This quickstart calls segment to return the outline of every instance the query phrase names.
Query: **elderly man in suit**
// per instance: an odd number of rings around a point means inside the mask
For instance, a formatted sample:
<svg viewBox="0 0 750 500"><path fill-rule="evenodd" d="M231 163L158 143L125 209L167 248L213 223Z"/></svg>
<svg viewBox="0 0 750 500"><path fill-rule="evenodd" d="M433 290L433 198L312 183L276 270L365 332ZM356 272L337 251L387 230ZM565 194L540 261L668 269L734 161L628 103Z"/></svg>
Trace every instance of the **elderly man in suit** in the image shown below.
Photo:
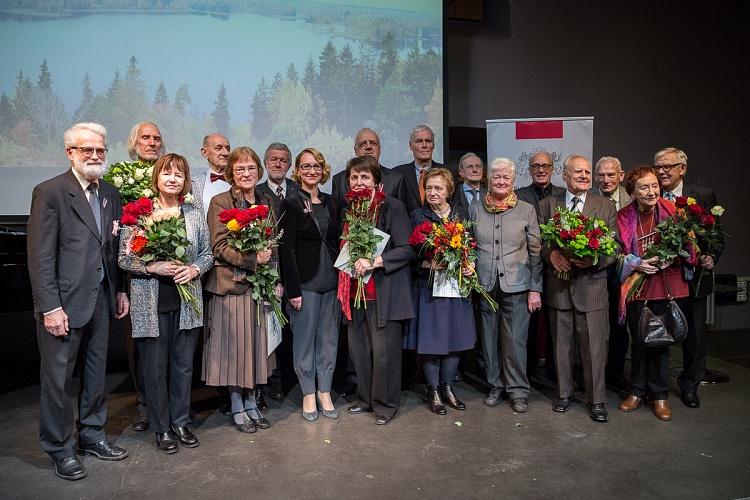
<svg viewBox="0 0 750 500"><path fill-rule="evenodd" d="M538 213L540 201L550 196L558 196L564 193L565 189L561 187L553 185L551 181L554 164L552 157L547 151L538 151L531 156L529 160L529 169L532 179L532 184L515 190L516 194L519 199L533 205Z"/></svg>
<svg viewBox="0 0 750 500"><path fill-rule="evenodd" d="M426 125L417 125L411 131L409 139L409 147L413 156L413 161L396 166L394 170L399 172L404 176L406 183L406 197L403 201L409 213L422 206L425 196L424 189L421 182L421 178L426 171L433 167L447 168L452 174L454 183L458 183L458 173L456 168L452 166L447 166L432 160L434 149L434 133L431 128Z"/></svg>
<svg viewBox="0 0 750 500"><path fill-rule="evenodd" d="M610 332L606 376L606 382L614 389L621 391L627 390L629 385L624 376L625 362L629 341L628 331L626 325L620 325L617 319L620 288L619 278L616 272L615 266L610 266L608 279ZM631 203L631 198L622 184L625 175L618 157L604 156L598 160L594 168L596 186L591 188L590 192L611 199L617 211Z"/></svg>
<svg viewBox="0 0 750 500"><path fill-rule="evenodd" d="M706 351L705 328L707 309L707 298L713 289L713 270L724 248L723 237L719 244L707 247L704 242L699 242L700 250L699 264L695 271L695 278L690 282L692 307L688 314L689 332L682 345L683 359L683 369L678 378L678 384L681 391L681 400L688 408L699 408L700 402L697 392L706 371ZM687 156L682 150L672 147L668 147L656 152L654 159L654 168L658 175L663 197L673 202L678 196L693 197L699 205L709 210L718 203L712 188L684 182L684 177L687 171ZM698 285L698 277L703 270L704 274Z"/></svg>
<svg viewBox="0 0 750 500"><path fill-rule="evenodd" d="M191 180L191 189L194 199L194 205L201 210L206 218L210 201L215 195L228 191L230 187L224 176L224 171L227 166L229 155L231 151L228 138L220 133L212 133L204 137L201 149L201 154L207 161L209 167L206 171L193 176Z"/></svg>
<svg viewBox="0 0 750 500"><path fill-rule="evenodd" d="M278 142L273 142L268 146L264 155L264 165L268 175L267 180L258 184L257 190L271 197L273 204L274 213L278 216L280 206L282 201L291 195L299 191L299 185L286 176L291 166L291 152L289 148L286 144Z"/></svg>
<svg viewBox="0 0 750 500"><path fill-rule="evenodd" d="M37 340L41 358L40 375L41 389L39 435L42 449L52 457L57 476L70 481L86 477L86 472L76 453L76 439L73 434L73 409L70 397L74 368L79 360L81 386L78 402L78 452L106 460L120 460L128 456L127 451L109 442L104 430L107 419L105 380L109 325L111 318L123 318L130 309L117 259L118 246L117 221L120 215L121 201L117 190L100 179L106 169L107 136L105 127L94 123L77 123L64 133L65 152L72 166L67 171L34 187L28 225L28 259L37 325Z"/></svg>
<svg viewBox="0 0 750 500"><path fill-rule="evenodd" d="M579 346L590 418L597 422L606 422L608 418L605 402L605 369L609 328L608 314L607 267L615 261L614 257L602 257L595 266L591 257L581 259L568 257L556 246L545 246L541 252L545 263L545 299L548 305L556 363L558 396L553 405L553 411L562 412L568 411L573 390L572 375L573 350L576 338ZM611 201L590 192L592 174L591 163L583 155L569 155L564 162L563 178L568 189L561 195L548 197L540 203L538 218L540 224L548 222L557 207L564 207L590 217L602 219L612 231L616 228L616 211ZM560 273L569 273L569 280L558 277Z"/></svg>
<svg viewBox="0 0 750 500"><path fill-rule="evenodd" d="M472 152L468 152L459 159L458 168L458 175L462 180L456 187L451 205L454 207L460 207L464 212L468 213L471 206L478 202L481 203L488 191L480 185L484 175L484 165L481 158L476 154Z"/></svg>

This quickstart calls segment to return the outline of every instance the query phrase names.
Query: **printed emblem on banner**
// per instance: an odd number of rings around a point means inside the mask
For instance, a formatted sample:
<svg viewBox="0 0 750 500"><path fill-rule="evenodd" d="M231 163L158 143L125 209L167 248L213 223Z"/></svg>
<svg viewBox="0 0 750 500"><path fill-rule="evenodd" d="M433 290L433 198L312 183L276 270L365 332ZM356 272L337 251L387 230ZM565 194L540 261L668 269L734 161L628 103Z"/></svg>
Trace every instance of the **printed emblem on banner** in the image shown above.
<svg viewBox="0 0 750 500"><path fill-rule="evenodd" d="M535 147L528 151L522 152L516 161L517 168L516 172L517 176L522 178L531 179L531 175L529 169L529 161L533 155L539 152L547 152L552 156L553 164L553 171L552 176L561 175L563 167L562 162L563 158L561 153L557 151L549 151L542 147Z"/></svg>

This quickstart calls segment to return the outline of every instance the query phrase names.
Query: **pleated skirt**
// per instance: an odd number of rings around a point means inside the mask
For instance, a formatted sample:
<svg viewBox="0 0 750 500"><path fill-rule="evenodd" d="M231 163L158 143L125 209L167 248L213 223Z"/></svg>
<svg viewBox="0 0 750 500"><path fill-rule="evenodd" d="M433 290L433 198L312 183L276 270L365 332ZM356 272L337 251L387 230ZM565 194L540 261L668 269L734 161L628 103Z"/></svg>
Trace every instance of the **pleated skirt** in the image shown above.
<svg viewBox="0 0 750 500"><path fill-rule="evenodd" d="M259 384L265 384L269 375L275 366L275 356L267 357L267 341L264 308L261 307L260 325L256 318L256 304L249 291L241 295L214 296L209 300L204 344L202 378L208 386L236 386L246 388L252 388Z"/></svg>

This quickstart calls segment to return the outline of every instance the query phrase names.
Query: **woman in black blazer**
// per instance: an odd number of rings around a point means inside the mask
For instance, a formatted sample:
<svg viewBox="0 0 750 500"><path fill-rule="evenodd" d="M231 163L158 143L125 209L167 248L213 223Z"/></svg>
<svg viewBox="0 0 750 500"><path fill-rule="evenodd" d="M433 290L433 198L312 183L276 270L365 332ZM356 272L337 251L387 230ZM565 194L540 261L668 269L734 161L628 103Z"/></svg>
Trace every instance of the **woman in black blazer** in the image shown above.
<svg viewBox="0 0 750 500"><path fill-rule="evenodd" d="M290 325L293 333L293 352L294 366L303 395L302 417L311 422L318 418L317 399L324 417L335 419L339 417L330 396L331 385L336 359L340 313L336 301L337 275L333 265L338 253L338 224L331 196L319 190L319 185L326 182L330 176L331 169L320 152L313 148L307 148L297 155L292 179L300 184L301 190L285 199L280 206L280 226L283 231L280 248L282 280L289 302Z"/></svg>

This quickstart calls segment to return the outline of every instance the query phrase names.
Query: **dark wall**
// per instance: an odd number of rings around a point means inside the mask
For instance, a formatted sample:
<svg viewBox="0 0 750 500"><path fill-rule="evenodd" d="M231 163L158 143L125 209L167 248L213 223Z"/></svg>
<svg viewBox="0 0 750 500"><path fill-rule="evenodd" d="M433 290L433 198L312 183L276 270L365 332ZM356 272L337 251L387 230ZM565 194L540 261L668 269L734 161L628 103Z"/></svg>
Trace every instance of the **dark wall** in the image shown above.
<svg viewBox="0 0 750 500"><path fill-rule="evenodd" d="M594 116L594 160L604 155L619 156L625 168L652 162L654 152L668 145L683 149L689 157L688 180L713 187L727 211L721 222L730 236L718 272L750 276L750 266L745 256L750 246L750 236L741 200L749 195L750 177L745 150L750 130L747 124L748 103L748 17L740 2L564 1L523 0L510 3L510 31L502 29L504 12L489 12L484 26L448 22L446 32L448 119L451 127L484 127L486 119L561 116ZM722 306L717 312L717 329L750 328L750 306Z"/></svg>

